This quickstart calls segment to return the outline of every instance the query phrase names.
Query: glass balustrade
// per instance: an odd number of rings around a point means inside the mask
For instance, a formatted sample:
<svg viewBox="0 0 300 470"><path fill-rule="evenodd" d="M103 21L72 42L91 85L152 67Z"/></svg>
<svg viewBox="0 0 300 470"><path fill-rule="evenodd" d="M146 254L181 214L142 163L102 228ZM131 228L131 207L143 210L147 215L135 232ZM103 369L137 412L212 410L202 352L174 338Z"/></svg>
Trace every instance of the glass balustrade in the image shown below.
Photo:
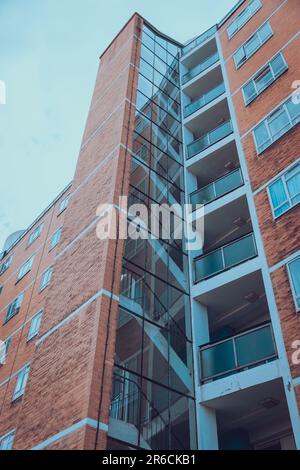
<svg viewBox="0 0 300 470"><path fill-rule="evenodd" d="M209 29L209 30L202 34L200 36L193 40L184 47L183 47L182 51L182 55L184 55L191 51L193 49L206 41L216 33L216 25Z"/></svg>
<svg viewBox="0 0 300 470"><path fill-rule="evenodd" d="M208 148L229 135L233 132L232 125L231 121L229 120L219 126L213 130L206 134L202 136L187 146L187 157L190 158L194 156L200 152Z"/></svg>
<svg viewBox="0 0 300 470"><path fill-rule="evenodd" d="M214 380L221 377L235 373L242 370L259 364L275 358L277 354L271 324L266 324L217 343L205 346L200 348L201 378L202 382Z"/></svg>
<svg viewBox="0 0 300 470"><path fill-rule="evenodd" d="M218 274L239 264L257 256L257 250L253 232L220 248L198 258L194 259L194 282L196 283Z"/></svg>
<svg viewBox="0 0 300 470"><path fill-rule="evenodd" d="M206 59L183 75L182 80L182 84L185 84L192 79L219 61L219 56L218 51L210 56Z"/></svg>
<svg viewBox="0 0 300 470"><path fill-rule="evenodd" d="M194 211L197 204L201 205L205 205L229 193L234 190L243 185L243 179L242 174L240 168L229 173L206 186L196 191L190 195L190 200Z"/></svg>
<svg viewBox="0 0 300 470"><path fill-rule="evenodd" d="M223 83L222 83L208 92L208 93L203 94L200 98L187 105L184 110L184 116L185 118L189 116L200 109L208 104L220 96L224 93L225 93L225 87Z"/></svg>

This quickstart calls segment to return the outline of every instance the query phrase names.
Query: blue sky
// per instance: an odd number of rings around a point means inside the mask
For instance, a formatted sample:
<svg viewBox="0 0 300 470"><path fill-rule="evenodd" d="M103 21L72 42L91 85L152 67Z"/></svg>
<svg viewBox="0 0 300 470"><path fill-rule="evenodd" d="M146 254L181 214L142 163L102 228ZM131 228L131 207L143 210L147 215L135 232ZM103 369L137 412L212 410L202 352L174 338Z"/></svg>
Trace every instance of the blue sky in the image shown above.
<svg viewBox="0 0 300 470"><path fill-rule="evenodd" d="M138 11L162 32L183 42L199 34L220 20L236 2L235 0L35 0L0 0L0 79L6 82L6 105L0 105L0 159L1 163L0 206L0 251L6 237L14 231L27 227L34 219L72 179L75 167L96 75L99 55L118 32L134 11Z"/></svg>

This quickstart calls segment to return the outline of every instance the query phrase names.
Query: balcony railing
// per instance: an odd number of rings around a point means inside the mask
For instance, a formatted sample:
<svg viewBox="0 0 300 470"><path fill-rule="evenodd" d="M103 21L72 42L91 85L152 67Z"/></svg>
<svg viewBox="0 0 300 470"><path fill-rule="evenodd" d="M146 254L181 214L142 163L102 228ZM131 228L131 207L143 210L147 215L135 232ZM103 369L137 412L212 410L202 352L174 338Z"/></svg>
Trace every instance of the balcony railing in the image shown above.
<svg viewBox="0 0 300 470"><path fill-rule="evenodd" d="M194 260L194 282L197 283L205 279L209 278L225 271L257 256L257 249L253 233L247 235L242 237L207 254L202 255Z"/></svg>
<svg viewBox="0 0 300 470"><path fill-rule="evenodd" d="M182 55L184 55L191 51L193 49L206 41L215 34L216 30L216 26L214 26L186 45L182 50Z"/></svg>
<svg viewBox="0 0 300 470"><path fill-rule="evenodd" d="M248 368L253 367L273 359L277 357L276 348L271 324L266 324L247 331L230 338L200 348L200 356L201 378L202 383L218 379L225 376L230 375Z"/></svg>
<svg viewBox="0 0 300 470"><path fill-rule="evenodd" d="M194 211L197 204L201 205L205 205L227 194L243 185L243 179L241 170L238 168L204 187L196 191L190 195L190 200Z"/></svg>
<svg viewBox="0 0 300 470"><path fill-rule="evenodd" d="M189 104L185 107L184 112L184 116L185 118L189 116L200 109L213 101L224 93L225 93L225 87L223 83L221 83L221 84L211 90L207 93L203 94L200 98Z"/></svg>
<svg viewBox="0 0 300 470"><path fill-rule="evenodd" d="M232 124L230 120L229 120L219 126L213 130L206 134L202 136L187 146L187 157L190 158L194 156L200 152L208 148L229 135L233 132Z"/></svg>
<svg viewBox="0 0 300 470"><path fill-rule="evenodd" d="M219 60L219 56L218 52L217 52L212 55L190 70L182 77L182 83L185 84L192 79L213 65Z"/></svg>

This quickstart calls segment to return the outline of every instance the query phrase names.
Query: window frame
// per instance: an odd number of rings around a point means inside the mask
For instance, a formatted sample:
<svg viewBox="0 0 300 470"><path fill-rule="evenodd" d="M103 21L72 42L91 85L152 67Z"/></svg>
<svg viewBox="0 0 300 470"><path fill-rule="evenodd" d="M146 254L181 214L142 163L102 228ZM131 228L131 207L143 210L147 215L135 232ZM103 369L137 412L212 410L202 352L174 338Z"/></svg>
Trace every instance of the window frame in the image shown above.
<svg viewBox="0 0 300 470"><path fill-rule="evenodd" d="M232 21L228 26L226 30L229 41L230 40L249 22L258 11L262 8L262 4L261 0L252 0L246 8L241 11ZM236 23L241 16L248 10L250 10L251 16L247 19L241 24L236 29L233 34L229 34L228 30L232 25ZM259 1L260 5L255 9L252 9L252 5L255 1Z"/></svg>
<svg viewBox="0 0 300 470"><path fill-rule="evenodd" d="M300 293L298 296L296 293L294 285L293 280L291 269L291 265L295 262L299 260L300 262L300 256L298 256L288 263L287 264L287 268L290 285L292 293L293 299L295 305L296 313L299 314L300 314L300 305L298 305L298 299L300 299Z"/></svg>
<svg viewBox="0 0 300 470"><path fill-rule="evenodd" d="M299 168L296 174L300 173L300 163L298 162L292 166L288 169L283 172L283 174L270 183L267 187L267 191L272 212L273 217L274 221L300 203L300 201L293 203L292 201L296 196L300 195L300 190L296 195L292 197L290 196L287 182L291 179L294 175L287 179L286 176L290 172L297 167ZM276 207L274 206L271 194L270 188L279 181L283 181L282 182L285 192L286 199L284 203ZM275 212L289 202L289 207L282 212L276 216Z"/></svg>
<svg viewBox="0 0 300 470"><path fill-rule="evenodd" d="M27 365L22 368L18 371L17 376L16 384L14 389L12 401L14 401L18 399L23 396L25 391L28 379L30 369L30 365L27 364ZM19 383L20 380L20 385Z"/></svg>
<svg viewBox="0 0 300 470"><path fill-rule="evenodd" d="M32 268L35 255L33 255L29 258L20 266L19 271L17 278L16 283L20 281L22 279L30 272ZM21 271L26 268L27 267L27 270L23 272ZM28 267L26 266L28 265Z"/></svg>
<svg viewBox="0 0 300 470"><path fill-rule="evenodd" d="M59 215L67 209L71 195L71 193L69 193L61 202L59 206L59 210L58 215Z"/></svg>
<svg viewBox="0 0 300 470"><path fill-rule="evenodd" d="M31 319L31 321L29 329L27 338L27 342L29 342L35 337L38 335L41 324L41 322L43 314L43 310L39 310ZM32 329L35 321L36 321L38 325L38 326L36 329L36 325L34 330Z"/></svg>
<svg viewBox="0 0 300 470"><path fill-rule="evenodd" d="M43 223L42 223L36 227L31 233L28 238L28 240L27 247L31 246L34 242L41 234L43 227Z"/></svg>
<svg viewBox="0 0 300 470"><path fill-rule="evenodd" d="M12 430L0 437L0 451L12 450L14 439L15 433L15 429ZM10 446L9 448L3 448L3 444L7 438L8 439L10 440L8 441Z"/></svg>
<svg viewBox="0 0 300 470"><path fill-rule="evenodd" d="M289 111L287 104L292 101L293 94L287 98L283 103L276 107L276 108L254 127L252 133L254 141L257 154L258 155L262 154L266 150L274 143L282 137L288 132L296 126L300 121L300 111L298 117L298 121L294 123ZM284 111L287 115L289 124L289 128L274 139L270 130L269 122L271 118L275 116L280 110ZM259 146L257 140L255 136L255 132L264 122L265 128L268 134L269 139L270 143L260 151ZM299 107L300 110L300 104Z"/></svg>
<svg viewBox="0 0 300 470"><path fill-rule="evenodd" d="M14 255L10 255L6 260L1 263L0 268L0 275L2 275L9 267L11 263L13 256Z"/></svg>
<svg viewBox="0 0 300 470"><path fill-rule="evenodd" d="M62 230L62 226L60 227L52 234L50 242L50 246L49 251L53 250L59 243L61 238ZM53 240L54 238L59 232L59 237L55 244L53 244Z"/></svg>
<svg viewBox="0 0 300 470"><path fill-rule="evenodd" d="M40 292L44 290L44 289L48 287L51 281L53 272L53 266L50 266L42 273L41 278ZM43 285L43 281L44 277L49 271L51 272L50 277L47 281L45 285Z"/></svg>
<svg viewBox="0 0 300 470"><path fill-rule="evenodd" d="M248 106L261 94L287 71L289 68L282 51L281 51L271 59L252 76L242 87L242 92L245 106ZM258 90L257 85L257 78L263 74L268 68L271 73L273 80L262 88L261 90ZM279 55L283 61L284 67L279 74L275 75L272 65L272 63ZM256 92L256 95L249 99L245 93L245 89L251 82Z"/></svg>
<svg viewBox="0 0 300 470"><path fill-rule="evenodd" d="M274 33L269 21L267 21L262 25L233 53L233 58L235 65L236 70L240 69L265 43L274 35ZM255 38L259 40L259 44L258 45L251 53L247 54L246 51L246 46L250 44L250 42L254 40ZM261 38L260 31L267 25L268 25L270 29L270 33L266 38L262 39ZM236 59L236 55L241 49L243 50L245 59L241 62L237 63Z"/></svg>
<svg viewBox="0 0 300 470"><path fill-rule="evenodd" d="M13 301L9 304L5 318L3 324L5 324L12 318L19 313L24 296L24 292L22 292L16 297L15 297ZM11 307L15 302L17 306L17 307L14 308L13 313L10 314ZM21 300L18 299L22 298L21 299Z"/></svg>

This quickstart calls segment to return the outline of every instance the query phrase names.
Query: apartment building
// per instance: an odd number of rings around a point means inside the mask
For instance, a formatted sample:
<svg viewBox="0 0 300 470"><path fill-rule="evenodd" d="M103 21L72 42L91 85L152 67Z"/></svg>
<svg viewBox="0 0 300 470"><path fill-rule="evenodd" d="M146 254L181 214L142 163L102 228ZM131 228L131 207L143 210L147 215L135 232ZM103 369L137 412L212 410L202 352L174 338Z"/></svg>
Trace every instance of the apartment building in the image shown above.
<svg viewBox="0 0 300 470"><path fill-rule="evenodd" d="M26 231L12 235L2 253L0 281L1 340L5 342L3 361L0 371L0 449L252 449L300 449L300 319L300 233L299 229L300 171L300 101L296 89L299 84L300 4L298 0L241 0L218 25L183 45L160 32L136 13L103 53L73 181ZM118 225L124 215L119 196L128 196L130 206L142 202L148 209L153 204L191 204L193 222L204 216L204 246L200 251L188 250L184 240L148 237L148 227L139 227L144 236L134 239L120 236L100 240L96 230L103 216L103 204L114 204ZM132 227L137 221L128 211L128 224Z"/></svg>

